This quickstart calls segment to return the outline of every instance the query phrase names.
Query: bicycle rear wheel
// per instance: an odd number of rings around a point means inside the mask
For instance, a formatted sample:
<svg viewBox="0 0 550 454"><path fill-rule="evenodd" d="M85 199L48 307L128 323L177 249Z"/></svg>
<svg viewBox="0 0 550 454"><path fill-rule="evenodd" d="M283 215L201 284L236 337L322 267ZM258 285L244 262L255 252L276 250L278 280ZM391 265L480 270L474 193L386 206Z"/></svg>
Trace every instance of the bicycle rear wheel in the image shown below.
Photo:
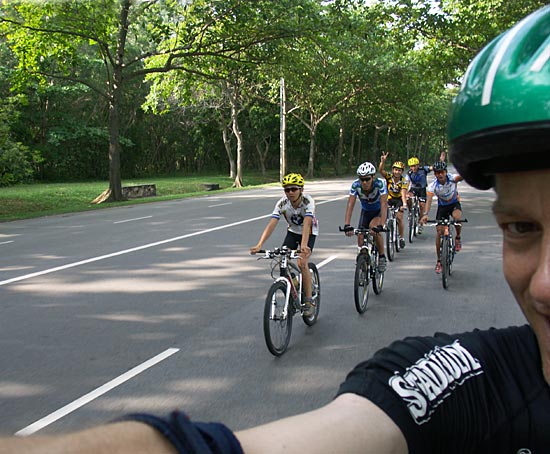
<svg viewBox="0 0 550 454"><path fill-rule="evenodd" d="M284 315L285 302L286 298L287 283L279 281L272 284L268 292L265 303L263 324L264 328L264 338L269 351L276 356L281 356L286 350L288 346L291 334L293 313L291 309L292 302L289 302L289 307L286 315Z"/></svg>
<svg viewBox="0 0 550 454"><path fill-rule="evenodd" d="M356 269L355 267L354 290L354 299L357 312L361 314L366 311L369 297L369 283L370 277L368 261L365 254L360 254L357 258Z"/></svg>
<svg viewBox="0 0 550 454"><path fill-rule="evenodd" d="M314 312L311 316L302 315L302 319L306 325L311 326L315 324L318 318L319 314L321 297L321 293L319 273L317 268L315 264L310 262L308 265L311 274L312 282L312 300L315 306Z"/></svg>
<svg viewBox="0 0 550 454"><path fill-rule="evenodd" d="M373 291L378 295L382 292L382 290L384 279L384 272L380 272L378 268L378 259L379 255L378 250L375 250L372 255L374 264L371 270Z"/></svg>
<svg viewBox="0 0 550 454"><path fill-rule="evenodd" d="M441 240L441 255L440 259L442 267L442 273L441 271L443 289L448 289L448 283L450 271L449 267L450 263L449 248L449 238L445 236Z"/></svg>
<svg viewBox="0 0 550 454"><path fill-rule="evenodd" d="M393 219L388 222L388 228L386 234L386 254L389 261L394 261L395 245L394 237L395 231L394 233L395 227L395 220Z"/></svg>

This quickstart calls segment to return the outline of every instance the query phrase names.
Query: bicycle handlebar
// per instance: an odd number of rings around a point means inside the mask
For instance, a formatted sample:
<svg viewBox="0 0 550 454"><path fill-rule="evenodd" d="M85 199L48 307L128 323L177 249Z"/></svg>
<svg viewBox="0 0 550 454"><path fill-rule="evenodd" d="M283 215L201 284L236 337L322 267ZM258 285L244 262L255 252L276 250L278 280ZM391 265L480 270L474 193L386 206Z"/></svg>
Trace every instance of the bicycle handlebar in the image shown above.
<svg viewBox="0 0 550 454"><path fill-rule="evenodd" d="M299 250L292 250L285 247L275 248L272 250L266 250L262 249L257 252L265 255L263 257L259 257L259 259L264 258L273 258L278 255L282 256L286 256L291 259L299 258Z"/></svg>
<svg viewBox="0 0 550 454"><path fill-rule="evenodd" d="M372 228L357 228L357 229L352 226L345 226L343 227L339 226L339 231L344 232L348 232L352 231L357 235L363 233L367 233L370 231L377 233L387 231L387 228L384 226L380 226Z"/></svg>
<svg viewBox="0 0 550 454"><path fill-rule="evenodd" d="M442 219L436 220L438 219L427 220L426 222L432 223L432 225L451 225L451 224L455 225L459 225L462 223L467 223L468 221L467 219L463 219L457 220L446 218L447 219Z"/></svg>

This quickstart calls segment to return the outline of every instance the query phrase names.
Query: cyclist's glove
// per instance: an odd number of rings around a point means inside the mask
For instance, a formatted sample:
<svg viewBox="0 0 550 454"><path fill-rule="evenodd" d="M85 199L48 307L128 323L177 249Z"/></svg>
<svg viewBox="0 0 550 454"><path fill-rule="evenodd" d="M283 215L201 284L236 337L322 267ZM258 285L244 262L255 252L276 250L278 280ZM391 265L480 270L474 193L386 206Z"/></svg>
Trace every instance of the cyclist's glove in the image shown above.
<svg viewBox="0 0 550 454"><path fill-rule="evenodd" d="M375 227L371 230L375 230L374 231L379 233L384 231L384 225L379 225Z"/></svg>
<svg viewBox="0 0 550 454"><path fill-rule="evenodd" d="M343 228L343 231L346 232L353 231L354 229L354 227L349 224L345 224Z"/></svg>
<svg viewBox="0 0 550 454"><path fill-rule="evenodd" d="M126 415L115 421L137 421L150 425L166 438L177 450L178 454L244 454L239 442L231 430L227 428L224 424L218 423L191 422L185 413L178 411L172 411L167 418L163 418L148 414L139 413Z"/></svg>

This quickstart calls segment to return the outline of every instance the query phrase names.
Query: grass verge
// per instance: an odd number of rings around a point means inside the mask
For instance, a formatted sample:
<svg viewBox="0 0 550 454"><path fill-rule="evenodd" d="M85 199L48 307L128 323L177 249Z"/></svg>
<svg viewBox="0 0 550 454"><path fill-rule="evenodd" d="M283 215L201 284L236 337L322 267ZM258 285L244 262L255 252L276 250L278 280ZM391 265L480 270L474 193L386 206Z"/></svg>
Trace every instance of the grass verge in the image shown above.
<svg viewBox="0 0 550 454"><path fill-rule="evenodd" d="M240 190L232 187L234 181L228 177L208 175L199 176L165 177L148 178L141 180L123 180L123 186L143 184L156 184L157 196L148 198L135 199L122 202L104 203L96 205L90 202L108 187L108 182L58 183L20 185L0 189L0 222L77 212L175 199L213 193L205 191L202 183L216 183L220 185L220 192ZM266 176L256 175L247 176L244 180L245 188L278 182L278 176L274 174Z"/></svg>

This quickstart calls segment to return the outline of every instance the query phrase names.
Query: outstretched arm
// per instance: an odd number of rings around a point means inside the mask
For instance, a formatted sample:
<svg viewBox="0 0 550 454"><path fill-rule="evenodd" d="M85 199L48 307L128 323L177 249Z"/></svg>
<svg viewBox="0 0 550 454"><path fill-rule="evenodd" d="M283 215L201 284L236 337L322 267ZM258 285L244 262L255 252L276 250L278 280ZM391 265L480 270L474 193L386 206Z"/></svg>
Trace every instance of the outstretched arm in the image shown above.
<svg viewBox="0 0 550 454"><path fill-rule="evenodd" d="M261 250L264 243L271 235L275 229L278 222L278 218L271 218L264 230L260 238L260 239L256 245L250 249L251 254L254 254Z"/></svg>
<svg viewBox="0 0 550 454"><path fill-rule="evenodd" d="M400 430L386 414L369 400L354 394L343 394L327 405L316 410L236 433L245 454L309 453L326 454L342 453L404 454L408 452L406 441Z"/></svg>
<svg viewBox="0 0 550 454"><path fill-rule="evenodd" d="M381 159L378 170L381 175L386 179L387 173L385 170L385 166L386 160L389 154L389 152L385 153L384 152L381 156Z"/></svg>
<svg viewBox="0 0 550 454"><path fill-rule="evenodd" d="M0 438L0 454L49 454L53 453L60 454L128 454L141 452L145 453L166 454L177 454L176 448L153 428L140 422L119 422L121 423L108 424L77 432L61 435Z"/></svg>

